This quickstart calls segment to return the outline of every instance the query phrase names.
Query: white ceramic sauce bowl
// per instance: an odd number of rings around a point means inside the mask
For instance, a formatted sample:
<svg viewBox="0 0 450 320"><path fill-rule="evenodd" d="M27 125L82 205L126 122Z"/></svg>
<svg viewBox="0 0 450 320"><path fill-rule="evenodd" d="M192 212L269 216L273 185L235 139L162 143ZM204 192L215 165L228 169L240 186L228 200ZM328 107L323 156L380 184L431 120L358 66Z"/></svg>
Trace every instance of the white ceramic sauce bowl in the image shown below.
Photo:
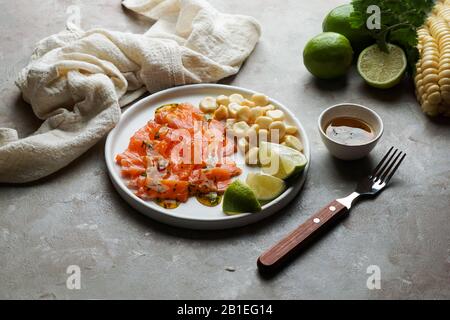
<svg viewBox="0 0 450 320"><path fill-rule="evenodd" d="M372 110L359 104L347 103L341 103L330 107L323 111L319 117L318 122L318 128L323 142L331 154L337 158L344 160L353 160L360 159L368 155L375 146L383 134L383 122L379 115ZM332 120L339 117L352 117L365 121L374 131L375 137L367 143L355 145L346 145L333 140L326 135L325 128Z"/></svg>

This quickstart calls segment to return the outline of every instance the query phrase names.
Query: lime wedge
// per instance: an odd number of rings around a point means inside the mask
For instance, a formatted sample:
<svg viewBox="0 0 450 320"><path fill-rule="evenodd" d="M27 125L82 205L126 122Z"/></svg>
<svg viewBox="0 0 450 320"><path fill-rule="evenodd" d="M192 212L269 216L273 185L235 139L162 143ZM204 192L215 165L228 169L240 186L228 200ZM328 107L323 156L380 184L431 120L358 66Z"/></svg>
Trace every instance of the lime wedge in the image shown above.
<svg viewBox="0 0 450 320"><path fill-rule="evenodd" d="M225 191L224 195L223 204L223 210L226 214L231 215L248 212L257 212L261 210L261 206L254 193L252 189L247 185L239 180L236 180L230 184Z"/></svg>
<svg viewBox="0 0 450 320"><path fill-rule="evenodd" d="M302 171L305 167L307 163L306 157L300 152L292 148L278 144L261 141L259 148L259 159L262 166L262 171L267 174L274 176L281 179L286 179Z"/></svg>
<svg viewBox="0 0 450 320"><path fill-rule="evenodd" d="M378 45L375 44L363 50L359 56L357 64L358 71L362 78L370 85L377 88L385 89L390 88L399 83L405 71L407 64L406 56L402 48L392 44L388 44L388 53L384 52L379 49Z"/></svg>
<svg viewBox="0 0 450 320"><path fill-rule="evenodd" d="M248 173L246 181L247 185L253 190L255 194L257 199L263 201L268 201L276 198L285 190L286 186L284 181L276 177L262 173Z"/></svg>

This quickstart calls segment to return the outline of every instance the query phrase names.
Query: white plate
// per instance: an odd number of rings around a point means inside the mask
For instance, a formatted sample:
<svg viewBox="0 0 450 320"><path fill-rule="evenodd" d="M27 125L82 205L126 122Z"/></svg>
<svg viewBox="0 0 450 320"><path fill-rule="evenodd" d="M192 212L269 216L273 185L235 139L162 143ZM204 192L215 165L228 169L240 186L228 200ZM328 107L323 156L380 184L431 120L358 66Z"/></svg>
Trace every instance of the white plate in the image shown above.
<svg viewBox="0 0 450 320"><path fill-rule="evenodd" d="M105 158L110 177L119 194L133 207L142 213L161 222L180 227L195 229L223 229L241 226L256 222L269 216L278 211L291 201L300 190L304 183L309 166L310 158L310 145L304 128L289 110L279 102L272 99L270 102L286 114L286 121L298 127L301 140L304 146L304 153L309 161L304 171L295 182L280 196L262 207L262 211L257 213L247 213L230 216L224 214L220 205L215 207L208 207L201 204L193 197L175 209L165 209L150 201L145 201L136 196L126 185L120 174L120 166L115 163L114 159L117 154L126 150L130 138L137 130L145 125L149 119L153 119L155 109L163 104L188 102L196 106L204 96L217 96L221 94L229 95L233 93L239 93L247 97L253 95L254 91L237 87L214 84L198 84L172 88L156 93L137 102L126 110L122 115L118 124L108 135L105 148ZM242 164L243 158L237 151L235 160L243 171L239 178L244 181L248 172L258 170Z"/></svg>

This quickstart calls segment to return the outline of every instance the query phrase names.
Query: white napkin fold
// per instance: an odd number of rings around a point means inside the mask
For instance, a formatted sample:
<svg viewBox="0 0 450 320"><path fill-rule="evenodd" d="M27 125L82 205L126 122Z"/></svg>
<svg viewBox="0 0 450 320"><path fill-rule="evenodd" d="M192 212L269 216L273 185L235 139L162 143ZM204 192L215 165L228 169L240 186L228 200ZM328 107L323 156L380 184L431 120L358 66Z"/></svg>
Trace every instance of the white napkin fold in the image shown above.
<svg viewBox="0 0 450 320"><path fill-rule="evenodd" d="M36 180L52 173L67 165L91 147L113 128L120 118L120 107L134 100L147 91L155 92L169 87L193 83L214 82L238 72L241 65L253 50L260 36L260 26L256 20L247 16L222 14L203 0L125 0L122 4L129 9L158 21L144 34L135 34L95 29L86 32L69 23L66 30L42 40L37 44L28 66L22 70L16 83L22 92L24 100L30 103L36 116L44 121L41 127L31 136L19 140L15 129L0 128L0 182L21 183Z"/></svg>

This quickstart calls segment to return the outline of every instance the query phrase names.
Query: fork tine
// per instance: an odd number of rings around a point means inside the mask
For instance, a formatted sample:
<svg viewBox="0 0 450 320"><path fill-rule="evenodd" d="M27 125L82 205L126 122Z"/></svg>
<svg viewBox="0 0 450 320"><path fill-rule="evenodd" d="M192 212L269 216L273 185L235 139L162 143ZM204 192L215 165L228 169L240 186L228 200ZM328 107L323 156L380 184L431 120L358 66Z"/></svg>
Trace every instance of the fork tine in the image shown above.
<svg viewBox="0 0 450 320"><path fill-rule="evenodd" d="M403 153L403 155L400 159L399 161L388 176L387 177L385 181L386 185L388 183L398 168L402 162L406 155L406 153Z"/></svg>
<svg viewBox="0 0 450 320"><path fill-rule="evenodd" d="M386 167L384 171L380 174L379 179L382 183L384 181L386 177L389 173L390 171L394 166L399 158L402 154L401 150L396 156L393 161L389 162L389 166Z"/></svg>
<svg viewBox="0 0 450 320"><path fill-rule="evenodd" d="M380 180L380 177L386 169L390 164L392 161L392 160L397 153L398 149L395 149L394 151L380 169L375 176L374 182L375 181Z"/></svg>
<svg viewBox="0 0 450 320"><path fill-rule="evenodd" d="M376 174L378 170L379 170L383 163L389 155L394 147L392 145L391 147L382 159L374 169L369 177L370 178L374 177Z"/></svg>

